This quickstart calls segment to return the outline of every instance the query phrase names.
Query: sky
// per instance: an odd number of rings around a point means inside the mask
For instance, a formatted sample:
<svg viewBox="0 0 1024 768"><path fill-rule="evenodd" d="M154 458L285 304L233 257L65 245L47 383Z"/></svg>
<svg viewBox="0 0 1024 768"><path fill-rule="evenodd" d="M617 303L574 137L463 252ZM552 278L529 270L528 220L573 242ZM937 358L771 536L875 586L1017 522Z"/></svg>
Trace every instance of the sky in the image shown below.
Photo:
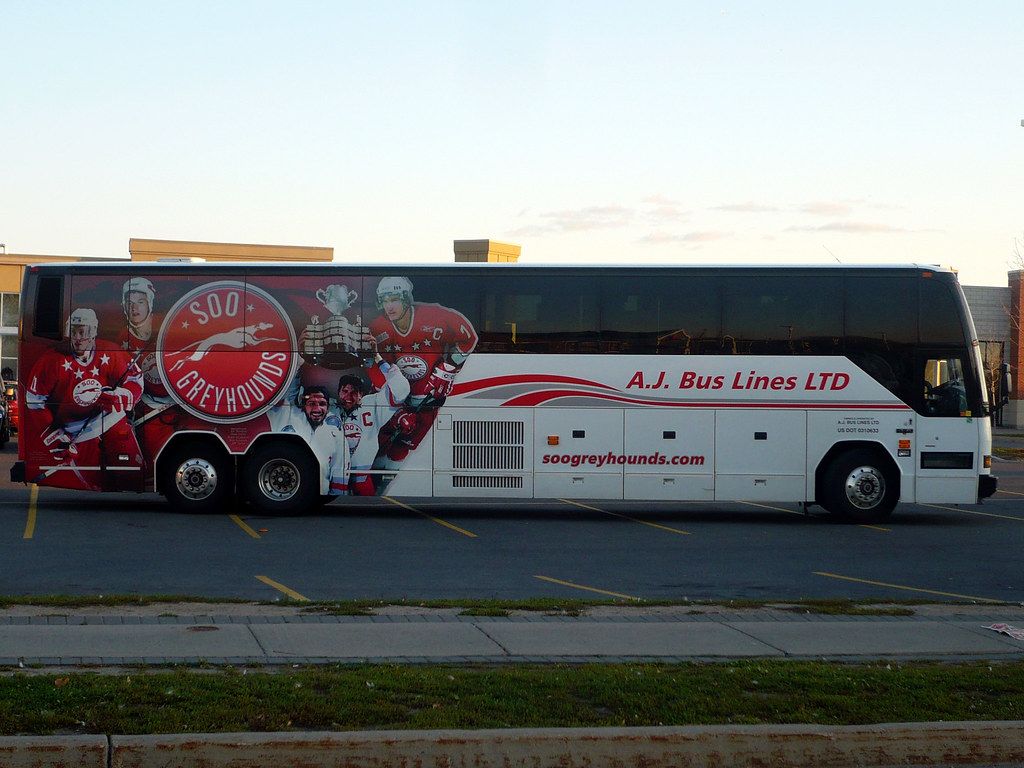
<svg viewBox="0 0 1024 768"><path fill-rule="evenodd" d="M126 257L130 237L334 247L337 261L448 263L454 239L490 238L522 245L521 263L933 263L957 268L965 285L1006 285L1006 270L1024 265L1024 10L1022 2L613 2L587 1L277 2L246 1L80 2L0 0L0 239L8 252Z"/></svg>

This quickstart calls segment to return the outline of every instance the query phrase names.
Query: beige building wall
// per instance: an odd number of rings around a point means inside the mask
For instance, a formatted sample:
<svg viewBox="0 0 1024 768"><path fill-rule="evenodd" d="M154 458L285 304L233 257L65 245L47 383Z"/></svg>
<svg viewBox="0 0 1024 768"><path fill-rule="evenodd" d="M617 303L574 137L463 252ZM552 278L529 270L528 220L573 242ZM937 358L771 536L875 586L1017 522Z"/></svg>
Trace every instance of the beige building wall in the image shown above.
<svg viewBox="0 0 1024 768"><path fill-rule="evenodd" d="M0 292L7 292L20 293L25 266L35 264L66 262L73 262L83 260L78 257L26 254L0 254Z"/></svg>
<svg viewBox="0 0 1024 768"><path fill-rule="evenodd" d="M154 261L160 259L201 259L208 262L332 262L335 249L328 247L246 244L131 238L128 243L131 261Z"/></svg>
<svg viewBox="0 0 1024 768"><path fill-rule="evenodd" d="M490 263L507 262L517 262L521 252L521 246L514 244L484 239L480 240L454 240L454 246L455 262L486 262Z"/></svg>

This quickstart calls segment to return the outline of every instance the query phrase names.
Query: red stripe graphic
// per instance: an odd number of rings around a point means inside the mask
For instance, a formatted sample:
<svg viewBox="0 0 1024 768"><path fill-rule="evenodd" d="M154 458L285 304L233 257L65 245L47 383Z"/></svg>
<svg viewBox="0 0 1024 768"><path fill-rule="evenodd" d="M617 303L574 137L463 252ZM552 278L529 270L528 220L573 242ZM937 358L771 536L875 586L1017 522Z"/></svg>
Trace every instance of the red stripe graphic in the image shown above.
<svg viewBox="0 0 1024 768"><path fill-rule="evenodd" d="M583 397L641 405L693 408L750 408L773 409L830 409L853 410L910 410L909 406L902 403L860 403L854 404L839 402L799 402L771 403L732 401L689 401L685 402L643 399L611 394L568 390L547 390L524 394L504 402L501 406L535 406L554 400L569 397Z"/></svg>
<svg viewBox="0 0 1024 768"><path fill-rule="evenodd" d="M596 387L597 388L615 391L613 387L596 382L567 376L544 374L520 374L487 378L456 384L452 392L453 396L466 394L488 388L511 384L529 383L546 384L571 384Z"/></svg>

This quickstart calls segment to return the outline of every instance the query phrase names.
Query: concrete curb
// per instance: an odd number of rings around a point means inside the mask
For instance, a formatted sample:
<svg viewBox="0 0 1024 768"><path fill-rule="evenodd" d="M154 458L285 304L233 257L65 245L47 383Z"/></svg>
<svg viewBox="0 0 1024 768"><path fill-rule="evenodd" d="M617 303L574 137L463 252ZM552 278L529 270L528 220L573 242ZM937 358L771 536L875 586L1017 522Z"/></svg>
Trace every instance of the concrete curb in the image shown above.
<svg viewBox="0 0 1024 768"><path fill-rule="evenodd" d="M273 733L111 737L111 768L165 768L193 766L242 768L273 765L321 766L335 768L408 768L412 766L444 766L448 768L551 768L644 766L648 768L694 768L708 766L731 766L755 768L792 768L969 765L1021 765L1024 761L1024 722L967 722L961 723L893 724L862 726L709 726L645 728L488 730Z"/></svg>
<svg viewBox="0 0 1024 768"><path fill-rule="evenodd" d="M0 737L0 768L47 768L59 766L63 768L105 768L108 764L108 738L103 735L83 735L85 736L19 737Z"/></svg>
<svg viewBox="0 0 1024 768"><path fill-rule="evenodd" d="M854 726L702 726L645 728L476 730L209 734L116 736L0 737L0 768L192 768L253 768L257 766L300 765L304 768L410 768L421 766L444 766L448 768L550 768L643 766L647 768L699 768L725 766L740 768L888 768L896 766L1019 766L1024 763L1024 721L858 725Z"/></svg>

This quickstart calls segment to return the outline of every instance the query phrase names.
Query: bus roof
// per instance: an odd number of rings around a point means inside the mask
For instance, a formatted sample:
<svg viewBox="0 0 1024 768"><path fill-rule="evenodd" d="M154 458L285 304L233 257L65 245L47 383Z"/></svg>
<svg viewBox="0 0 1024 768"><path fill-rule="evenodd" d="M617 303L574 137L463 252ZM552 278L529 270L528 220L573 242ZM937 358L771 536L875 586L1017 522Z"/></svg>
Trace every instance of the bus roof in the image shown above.
<svg viewBox="0 0 1024 768"><path fill-rule="evenodd" d="M444 263L416 262L361 263L349 262L211 262L155 261L136 262L116 260L97 261L34 264L28 267L29 271L52 270L66 272L89 271L104 271L143 272L156 271L201 272L206 271L227 272L245 270L298 272L343 270L356 272L365 270L370 272L439 269L553 270L632 270L711 271L773 271L812 272L822 270L832 271L927 272L956 274L952 267L917 263L891 264L794 263L686 264L665 264L653 263L631 264L605 264L468 262Z"/></svg>

